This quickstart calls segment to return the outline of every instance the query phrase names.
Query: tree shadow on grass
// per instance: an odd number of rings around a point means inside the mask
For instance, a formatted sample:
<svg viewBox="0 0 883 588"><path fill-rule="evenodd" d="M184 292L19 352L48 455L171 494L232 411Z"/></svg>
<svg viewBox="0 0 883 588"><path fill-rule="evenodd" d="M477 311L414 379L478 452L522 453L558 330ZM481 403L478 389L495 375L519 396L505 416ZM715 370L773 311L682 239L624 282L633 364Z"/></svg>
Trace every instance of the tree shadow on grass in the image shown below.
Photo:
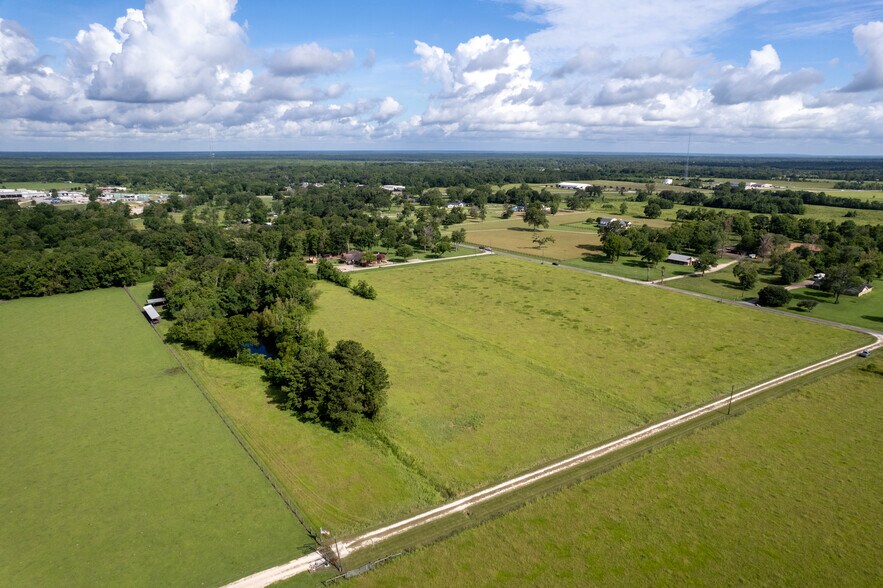
<svg viewBox="0 0 883 588"><path fill-rule="evenodd" d="M316 420L312 418L308 418L303 411L291 406L289 397L285 392L278 387L270 384L267 376L262 376L262 380L267 384L265 394L268 400L268 404L275 406L278 410L291 415L302 423L308 424L319 425L333 432L339 432L340 428L331 423Z"/></svg>
<svg viewBox="0 0 883 588"><path fill-rule="evenodd" d="M871 321L876 322L883 323L883 317L878 316L866 315L862 315L861 318Z"/></svg>
<svg viewBox="0 0 883 588"><path fill-rule="evenodd" d="M583 256L582 259L583 261L591 263L603 263L607 264L612 263L605 255L601 254L589 254ZM582 248L584 246L578 246Z"/></svg>
<svg viewBox="0 0 883 588"><path fill-rule="evenodd" d="M587 251L596 252L602 251L602 246L595 244L580 244L576 246L578 249L582 249Z"/></svg>
<svg viewBox="0 0 883 588"><path fill-rule="evenodd" d="M642 260L634 259L626 259L622 261L622 265L630 267L645 269L652 267L648 263Z"/></svg>
<svg viewBox="0 0 883 588"><path fill-rule="evenodd" d="M808 289L798 293L792 291L792 297L797 300L813 300L819 302L828 302L833 303L834 295L830 293L819 290L812 289Z"/></svg>
<svg viewBox="0 0 883 588"><path fill-rule="evenodd" d="M737 290L741 291L742 289L741 285L737 282L729 280L722 278L708 278L713 283L729 289Z"/></svg>

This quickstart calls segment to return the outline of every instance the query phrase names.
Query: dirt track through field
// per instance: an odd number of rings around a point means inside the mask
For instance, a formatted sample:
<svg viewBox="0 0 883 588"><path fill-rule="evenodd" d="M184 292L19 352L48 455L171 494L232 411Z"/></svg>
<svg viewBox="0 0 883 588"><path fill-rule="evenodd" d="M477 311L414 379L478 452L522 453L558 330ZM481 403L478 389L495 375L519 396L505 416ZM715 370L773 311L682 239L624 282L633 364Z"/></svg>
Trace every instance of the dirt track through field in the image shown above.
<svg viewBox="0 0 883 588"><path fill-rule="evenodd" d="M883 334L867 331L877 339L875 343L841 354L789 373L721 399L626 435L617 439L525 474L519 476L425 512L348 540L340 541L337 550L341 558L361 549L368 547L415 528L465 510L473 506L596 459L665 432L670 429L724 408L730 403L746 399L777 386L852 358L862 349L875 349L883 347ZM317 551L285 564L263 571L230 584L227 588L255 588L268 586L323 564L324 558Z"/></svg>

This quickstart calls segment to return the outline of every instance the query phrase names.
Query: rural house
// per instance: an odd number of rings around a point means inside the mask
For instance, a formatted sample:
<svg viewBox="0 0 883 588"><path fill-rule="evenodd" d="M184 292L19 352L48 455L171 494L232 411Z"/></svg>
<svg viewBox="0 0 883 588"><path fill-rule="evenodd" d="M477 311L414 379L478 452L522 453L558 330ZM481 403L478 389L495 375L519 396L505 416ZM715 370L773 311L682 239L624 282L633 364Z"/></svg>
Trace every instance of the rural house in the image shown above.
<svg viewBox="0 0 883 588"><path fill-rule="evenodd" d="M844 290L844 294L851 296L859 297L869 293L873 290L873 286L868 283L864 283Z"/></svg>
<svg viewBox="0 0 883 588"><path fill-rule="evenodd" d="M352 250L347 252L340 255L340 261L345 264L350 265L358 264L361 260L365 252L358 250Z"/></svg>

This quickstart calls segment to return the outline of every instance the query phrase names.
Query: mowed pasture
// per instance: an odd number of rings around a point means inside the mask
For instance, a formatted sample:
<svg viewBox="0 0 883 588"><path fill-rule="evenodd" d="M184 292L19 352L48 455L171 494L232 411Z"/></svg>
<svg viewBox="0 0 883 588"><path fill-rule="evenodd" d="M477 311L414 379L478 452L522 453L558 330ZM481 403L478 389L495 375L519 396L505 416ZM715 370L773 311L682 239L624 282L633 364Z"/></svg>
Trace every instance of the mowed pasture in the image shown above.
<svg viewBox="0 0 883 588"><path fill-rule="evenodd" d="M878 490L883 486L883 438L879 435L883 406L879 401L883 377L854 368L826 378L604 474L432 546L397 559L356 580L359 586L528 586L547 585L564 586L721 585L878 586L883 573L883 535L880 531L883 509Z"/></svg>
<svg viewBox="0 0 883 588"><path fill-rule="evenodd" d="M494 256L371 272L360 275L378 290L376 301L355 298L349 291L323 283L313 325L324 330L331 340L346 338L359 340L379 357L389 371L392 386L382 428L392 446L436 485L456 494L598 442L689 407L802 366L870 340L866 335L592 276L560 268Z"/></svg>
<svg viewBox="0 0 883 588"><path fill-rule="evenodd" d="M271 400L259 369L208 357L199 352L181 350L182 356L196 376L231 418L263 463L267 465L292 498L313 529L323 526L339 534L362 529L379 521L397 518L416 508L438 502L443 497L424 478L399 461L389 450L364 432L336 433L317 424L301 422L288 411L278 408ZM368 272L360 272L359 279Z"/></svg>
<svg viewBox="0 0 883 588"><path fill-rule="evenodd" d="M579 257L600 250L601 242L598 234L592 232L572 230L554 230L534 232L528 228L515 227L502 229L479 229L467 231L467 241L478 244L534 256L540 256L556 259L569 259ZM533 239L540 239L553 236L554 242L547 243L541 249Z"/></svg>
<svg viewBox="0 0 883 588"><path fill-rule="evenodd" d="M309 537L186 374L181 370L123 290L114 289L0 303L0 364L4 369L0 388L0 420L3 437L0 462L0 586L180 586L217 585L288 560L311 547ZM143 285L136 290L143 295L150 287Z"/></svg>

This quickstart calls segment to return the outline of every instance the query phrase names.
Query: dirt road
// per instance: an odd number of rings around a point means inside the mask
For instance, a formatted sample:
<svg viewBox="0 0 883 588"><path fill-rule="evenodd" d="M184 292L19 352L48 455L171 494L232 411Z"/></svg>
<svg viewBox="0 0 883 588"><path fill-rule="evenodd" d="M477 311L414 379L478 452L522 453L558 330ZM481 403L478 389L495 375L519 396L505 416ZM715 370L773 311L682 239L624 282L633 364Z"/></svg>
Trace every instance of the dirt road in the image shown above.
<svg viewBox="0 0 883 588"><path fill-rule="evenodd" d="M634 432L607 443L517 477L414 516L339 543L339 553L342 557L415 528L462 511L503 494L511 492L542 479L586 463L690 421L726 407L731 402L737 402L789 381L809 374L854 357L860 350L883 348L883 334L872 333L876 339L875 343L844 353L781 376L713 402ZM306 571L323 560L318 551L285 564L263 571L230 584L227 588L257 588L266 586Z"/></svg>

